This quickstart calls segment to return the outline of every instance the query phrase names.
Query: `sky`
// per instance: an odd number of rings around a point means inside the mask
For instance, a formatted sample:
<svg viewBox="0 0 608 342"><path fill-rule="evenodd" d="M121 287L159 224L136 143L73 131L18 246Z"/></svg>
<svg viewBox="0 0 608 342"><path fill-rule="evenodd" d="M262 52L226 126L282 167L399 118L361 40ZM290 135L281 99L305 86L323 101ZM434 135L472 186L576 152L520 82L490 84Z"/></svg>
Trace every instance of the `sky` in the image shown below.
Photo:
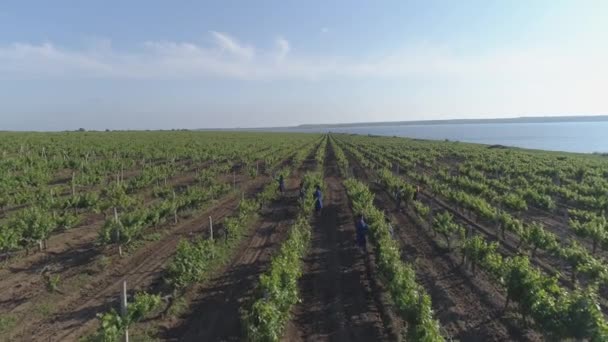
<svg viewBox="0 0 608 342"><path fill-rule="evenodd" d="M563 115L608 115L608 0L408 1L308 0L258 1L62 0L47 1L3 0L0 4L0 130L131 129L151 129L285 126L299 124Z"/></svg>

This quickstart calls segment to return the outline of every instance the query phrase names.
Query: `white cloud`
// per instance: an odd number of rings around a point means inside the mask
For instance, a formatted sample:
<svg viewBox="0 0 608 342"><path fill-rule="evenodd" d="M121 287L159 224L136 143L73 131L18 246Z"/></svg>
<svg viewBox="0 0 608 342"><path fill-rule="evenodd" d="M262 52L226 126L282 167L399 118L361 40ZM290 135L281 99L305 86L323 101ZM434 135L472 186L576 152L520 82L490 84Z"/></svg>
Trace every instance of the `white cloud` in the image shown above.
<svg viewBox="0 0 608 342"><path fill-rule="evenodd" d="M38 45L23 43L15 43L4 47L0 47L0 79L4 78L3 75L13 75L18 77L21 75L27 75L37 77L48 77L67 76L81 74L86 74L92 76L111 76L113 67L105 61L91 54L80 51L71 51L64 49L59 49L49 42Z"/></svg>
<svg viewBox="0 0 608 342"><path fill-rule="evenodd" d="M243 45L239 43L236 39L225 33L210 31L217 44L220 47L222 51L226 51L235 56L240 57L247 59L251 59L254 55L254 50L252 47Z"/></svg>
<svg viewBox="0 0 608 342"><path fill-rule="evenodd" d="M62 48L48 42L40 44L18 43L0 46L0 80L36 78L101 78L124 79L202 79L211 77L250 80L298 79L303 80L347 79L381 79L430 80L442 82L455 81L473 88L489 83L502 84L506 87L528 87L532 85L562 94L574 93L595 94L608 87L608 68L604 62L608 57L607 51L598 48L594 51L574 49L570 55L558 50L535 48L498 50L481 55L459 55L447 47L428 45L408 46L381 54L346 57L325 55L311 56L293 53L289 40L281 37L276 40L274 46L268 49L256 48L241 42L227 34L214 31L210 33L212 44L205 45L189 42L149 41L134 49L126 52L114 49L109 41L101 41L100 45L78 50Z"/></svg>
<svg viewBox="0 0 608 342"><path fill-rule="evenodd" d="M287 55L290 51L290 45L288 41L286 39L282 38L278 38L276 42L277 48L277 61L281 62L282 61L284 60Z"/></svg>

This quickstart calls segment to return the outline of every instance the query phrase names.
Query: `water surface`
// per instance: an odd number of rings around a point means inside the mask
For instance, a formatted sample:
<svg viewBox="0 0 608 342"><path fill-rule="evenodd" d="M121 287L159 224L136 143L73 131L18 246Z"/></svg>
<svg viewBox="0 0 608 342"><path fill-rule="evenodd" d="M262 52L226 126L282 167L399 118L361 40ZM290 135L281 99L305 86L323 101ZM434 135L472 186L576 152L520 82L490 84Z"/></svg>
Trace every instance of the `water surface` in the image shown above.
<svg viewBox="0 0 608 342"><path fill-rule="evenodd" d="M348 127L325 129L293 129L290 131L307 132L333 132L395 136L424 139L460 141L465 142L488 144L496 144L533 149L587 153L600 152L608 153L608 122L574 122L552 123L511 123L489 124L448 124L426 125L405 125L358 127Z"/></svg>

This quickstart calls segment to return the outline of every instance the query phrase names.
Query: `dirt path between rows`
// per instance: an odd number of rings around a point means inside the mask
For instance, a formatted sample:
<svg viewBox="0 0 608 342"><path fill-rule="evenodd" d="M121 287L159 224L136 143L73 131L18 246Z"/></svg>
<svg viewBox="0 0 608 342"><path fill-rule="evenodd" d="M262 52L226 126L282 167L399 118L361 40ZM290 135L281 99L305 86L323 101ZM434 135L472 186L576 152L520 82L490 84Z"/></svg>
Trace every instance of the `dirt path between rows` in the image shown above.
<svg viewBox="0 0 608 342"><path fill-rule="evenodd" d="M501 208L514 216L524 220L526 222L537 222L542 223L547 230L557 235L560 241L564 242L572 240L576 240L587 248L590 254L592 251L592 244L593 242L591 238L583 238L575 234L569 223L569 219L568 210L572 208L568 205L566 200L556 195L551 196L556 202L556 209L550 210L535 206L534 203L528 203L528 209L520 213L514 210L507 208ZM450 167L457 172L456 166L462 161L450 159L441 163L441 166L445 166ZM600 249L597 250L596 258L608 259L608 252ZM434 170L422 167L422 172L431 178L435 177ZM560 261L558 260L553 266L560 270ZM483 198L493 205L497 205L489 198ZM496 187L491 186L491 189L498 190Z"/></svg>
<svg viewBox="0 0 608 342"><path fill-rule="evenodd" d="M287 179L285 195L274 201L262 211L259 222L250 231L250 235L246 237L237 254L229 265L222 271L218 272L211 281L194 290L186 296L191 308L177 322L173 322L163 327L160 335L163 340L174 341L242 341L244 337L244 329L241 324L241 314L240 310L250 297L262 273L267 270L272 256L278 249L287 236L290 226L294 223L298 210L298 187L301 177L305 171L310 170L314 167L314 159L308 158L300 169Z"/></svg>
<svg viewBox="0 0 608 342"><path fill-rule="evenodd" d="M524 252L530 252L518 249L520 237L511 231L505 231L505 241L499 238L499 231L494 227L496 224L480 217L470 210L465 209L440 196L423 189L421 193L421 200L426 202L433 211L438 210L442 211L446 210L454 214L456 221L461 224L472 227L478 232L484 235L487 240L500 243L499 251L504 255L512 256ZM592 249L590 239L582 239L573 233L564 214L555 214L551 216L551 212L531 207L526 211L520 214L511 210L505 209L512 215L520 219L525 223L530 223L536 221L542 223L546 230L557 235L559 241L564 245L568 245L568 241L573 240L577 241L587 248L590 253ZM538 250L534 257L530 257L531 262L543 272L548 275L560 274L559 281L561 286L571 290L575 288L575 284L571 280L571 272L572 268L565 259L542 250ZM595 259L601 262L605 261L606 252L598 250ZM607 305L605 295L601 295L600 300L601 310L606 311ZM584 286L590 285L585 277L581 277L577 280ZM406 175L401 176L411 184L419 184ZM434 177L433 173L423 168L423 173L430 177ZM608 287L600 288L600 293L608 291ZM354 147L362 152L363 148L359 146Z"/></svg>
<svg viewBox="0 0 608 342"><path fill-rule="evenodd" d="M84 225L50 236L47 250L27 256L16 258L9 263L5 269L0 270L0 288L9 289L0 293L0 313L19 314L31 309L38 297L48 294L41 272L46 268L51 274L59 276L63 283L74 277L84 273L91 274L96 272L92 264L106 253L110 257L115 253L96 245L100 229L105 221L103 214L86 214ZM191 185L196 182L195 175L190 172L186 172L172 177L167 184L174 187ZM227 180L228 176L219 175L216 179L224 184ZM248 180L248 176L240 176L239 181L244 183ZM145 202L148 206L157 199L147 198ZM141 192L149 191L142 188Z"/></svg>
<svg viewBox="0 0 608 342"><path fill-rule="evenodd" d="M174 252L180 239L207 233L208 217L212 216L215 220L220 220L234 211L238 204L241 195L233 194L224 197L217 203L210 208L198 213L192 218L183 220L160 240L149 244L136 250L132 255L118 260L110 266L108 270L95 275L80 291L66 294L58 298L58 302L53 303L56 309L56 313L41 320L29 319L22 322L11 339L26 341L69 341L76 340L81 336L94 329L97 323L96 314L108 310L117 299L123 280L126 280L130 291L141 290L149 290L162 285L161 278L164 269L171 256ZM250 195L259 191L268 180L268 177L260 177L247 185L243 190L245 194Z"/></svg>
<svg viewBox="0 0 608 342"><path fill-rule="evenodd" d="M354 217L348 203L348 198L344 187L338 174L338 169L333 151L328 144L325 166L325 206L313 226L312 243L308 254L304 260L304 274L299 283L302 301L295 307L293 319L288 326L284 341L369 341L388 340L390 335L383 320L381 304L374 293L375 287L370 259L355 245Z"/></svg>
<svg viewBox="0 0 608 342"><path fill-rule="evenodd" d="M371 180L376 178L372 173L364 169L352 155L346 152L354 172L355 177L368 183L370 189L375 195L375 205L380 208L389 210L395 230L395 234L401 245L403 259L414 265L417 280L427 291L431 297L435 316L440 322L444 335L461 341L501 341L514 340L521 341L542 339L536 332L520 327L514 318L503 314L504 296L483 274L471 275L460 267L458 258L437 243L428 229L419 225L414 219L412 211L396 212L394 203L383 188Z"/></svg>

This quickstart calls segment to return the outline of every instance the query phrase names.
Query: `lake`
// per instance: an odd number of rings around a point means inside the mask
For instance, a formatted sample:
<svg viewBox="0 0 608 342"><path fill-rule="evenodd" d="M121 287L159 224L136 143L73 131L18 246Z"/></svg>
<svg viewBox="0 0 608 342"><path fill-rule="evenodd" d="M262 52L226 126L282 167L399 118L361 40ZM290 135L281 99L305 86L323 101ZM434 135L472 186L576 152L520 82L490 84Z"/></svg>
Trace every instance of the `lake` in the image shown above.
<svg viewBox="0 0 608 342"><path fill-rule="evenodd" d="M350 127L315 129L291 129L288 131L309 132L333 132L408 137L412 138L457 141L486 144L497 144L524 148L585 153L602 152L608 152L608 121L600 122L572 122L550 123L511 123L489 124L456 124L410 125L357 127Z"/></svg>

